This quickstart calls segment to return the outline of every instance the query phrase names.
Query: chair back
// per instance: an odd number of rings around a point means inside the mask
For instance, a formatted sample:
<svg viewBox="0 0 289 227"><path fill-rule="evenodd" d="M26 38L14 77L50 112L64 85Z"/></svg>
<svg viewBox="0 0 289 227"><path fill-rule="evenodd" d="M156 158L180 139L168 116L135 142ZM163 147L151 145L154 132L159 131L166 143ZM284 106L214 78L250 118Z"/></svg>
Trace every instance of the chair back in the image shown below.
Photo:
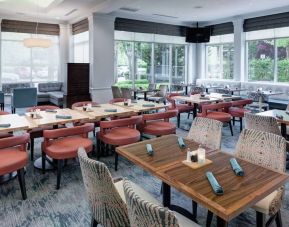
<svg viewBox="0 0 289 227"><path fill-rule="evenodd" d="M211 149L212 149L216 150L221 148L221 144L222 132L223 123L219 121L207 118L197 117L196 117L193 122L190 130L188 134L187 139L192 140L205 146Z"/></svg>
<svg viewBox="0 0 289 227"><path fill-rule="evenodd" d="M109 102L109 104L111 104L119 102L124 102L125 100L125 98L113 98L115 99L111 99Z"/></svg>
<svg viewBox="0 0 289 227"><path fill-rule="evenodd" d="M183 87L180 85L171 85L171 89L172 93L174 91L183 91Z"/></svg>
<svg viewBox="0 0 289 227"><path fill-rule="evenodd" d="M205 90L201 87L197 86L192 86L190 92L191 95L200 94Z"/></svg>
<svg viewBox="0 0 289 227"><path fill-rule="evenodd" d="M167 93L168 89L168 85L160 85L159 88L160 91L157 92L157 96L161 97L165 97Z"/></svg>
<svg viewBox="0 0 289 227"><path fill-rule="evenodd" d="M143 114L142 117L143 115L143 120L144 122L147 121L159 120L163 119L164 121L168 122L170 118L176 117L178 115L178 111L176 110L169 110L165 112L154 113L150 114Z"/></svg>
<svg viewBox="0 0 289 227"><path fill-rule="evenodd" d="M286 140L281 136L274 134L262 131L251 129L243 129L240 136L236 147L236 151L235 155L240 158L244 159L258 165L277 171L286 172Z"/></svg>
<svg viewBox="0 0 289 227"><path fill-rule="evenodd" d="M16 88L14 89L13 90L12 103L12 107L17 108L21 108L32 107L37 105L37 88Z"/></svg>
<svg viewBox="0 0 289 227"><path fill-rule="evenodd" d="M247 105L252 103L253 101L250 99L245 99L243 100L232 101L231 103L233 108L234 107L240 107L241 108Z"/></svg>
<svg viewBox="0 0 289 227"><path fill-rule="evenodd" d="M152 83L151 82L148 86L148 90L151 91L155 89L156 87L156 85Z"/></svg>
<svg viewBox="0 0 289 227"><path fill-rule="evenodd" d="M79 160L84 183L90 208L93 216L97 223L101 224L103 226L116 226L114 227L130 226L127 211L126 205L120 196L118 192L113 183L111 175L107 167L102 163L89 158L83 148L79 148L78 153Z"/></svg>
<svg viewBox="0 0 289 227"><path fill-rule="evenodd" d="M113 98L122 98L122 95L120 90L118 86L111 86Z"/></svg>
<svg viewBox="0 0 289 227"><path fill-rule="evenodd" d="M89 104L94 105L98 105L98 103L93 101L84 101L80 102L77 102L71 105L73 106L70 108L74 109L72 108L87 106Z"/></svg>
<svg viewBox="0 0 289 227"><path fill-rule="evenodd" d="M129 88L121 88L122 98L128 99L132 99L132 90Z"/></svg>
<svg viewBox="0 0 289 227"><path fill-rule="evenodd" d="M263 102L268 102L269 97L267 96L269 95L266 95L260 92L248 92L248 99L251 99L255 102L259 102L260 97L262 101Z"/></svg>
<svg viewBox="0 0 289 227"><path fill-rule="evenodd" d="M258 115L250 113L245 113L244 117L245 121L245 128L248 129L253 129L266 132L272 133L277 135L281 135L281 132L278 126L277 120L273 117L267 116Z"/></svg>
<svg viewBox="0 0 289 227"><path fill-rule="evenodd" d="M5 138L0 139L0 149L6 149L4 148L14 147L18 146L20 151L26 151L26 145L29 141L30 137L29 133L26 133L20 136L16 136Z"/></svg>
<svg viewBox="0 0 289 227"><path fill-rule="evenodd" d="M152 226L173 227L171 226L177 227L179 226L178 221L173 212L168 209L164 207L159 206L152 203L144 200L137 195L134 191L129 181L124 179L124 191L127 205L129 220L131 226L144 227Z"/></svg>
<svg viewBox="0 0 289 227"><path fill-rule="evenodd" d="M9 112L5 111L0 111L0 115L6 115L11 114Z"/></svg>
<svg viewBox="0 0 289 227"><path fill-rule="evenodd" d="M173 99L171 98L175 96L180 96L180 94L178 93L171 93L167 95L166 98L171 104L171 108L169 109L176 109L176 101Z"/></svg>
<svg viewBox="0 0 289 227"><path fill-rule="evenodd" d="M50 105L45 105L41 106L35 106L27 109L26 112L31 112L37 110L35 109L40 109L42 111L49 110L53 110L60 109L59 107Z"/></svg>
<svg viewBox="0 0 289 227"><path fill-rule="evenodd" d="M229 108L232 106L231 102L219 102L221 103L211 104L202 105L202 116L204 117L206 116L208 111L215 111L228 112Z"/></svg>

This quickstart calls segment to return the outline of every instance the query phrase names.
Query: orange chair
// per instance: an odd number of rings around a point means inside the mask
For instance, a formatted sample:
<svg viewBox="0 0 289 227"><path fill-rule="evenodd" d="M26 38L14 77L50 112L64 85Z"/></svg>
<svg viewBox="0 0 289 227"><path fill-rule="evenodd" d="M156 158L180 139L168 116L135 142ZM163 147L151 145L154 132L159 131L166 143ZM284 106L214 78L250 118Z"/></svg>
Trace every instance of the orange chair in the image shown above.
<svg viewBox="0 0 289 227"><path fill-rule="evenodd" d="M111 99L109 102L109 104L113 104L117 102L123 102L127 99L123 98L113 98L115 99Z"/></svg>
<svg viewBox="0 0 289 227"><path fill-rule="evenodd" d="M97 134L97 139L98 139L97 143L98 147L98 158L100 157L101 147L100 141L101 142L102 142L106 145L111 145L114 147L119 146L126 145L137 142L140 140L140 132L136 129L136 125L140 123L142 118L141 116L132 116L134 117L107 121L101 121L100 124L100 130ZM115 151L115 171L117 171L118 163L118 155Z"/></svg>
<svg viewBox="0 0 289 227"><path fill-rule="evenodd" d="M22 134L24 135L0 139L0 176L11 173L15 171L17 171L21 192L24 201L27 197L25 183L24 172L24 168L27 164L28 160L28 156L26 152L26 146L29 141L29 133Z"/></svg>
<svg viewBox="0 0 289 227"><path fill-rule="evenodd" d="M65 160L77 157L77 152L79 147L83 147L87 153L91 152L93 149L93 143L88 137L88 133L93 131L95 125L91 123L86 123L86 124L78 126L71 128L66 128L50 130L44 130L43 134L44 140L42 147L42 172L45 173L46 155L53 159L57 165L57 182L56 189L60 188L61 171L62 167L62 161Z"/></svg>
<svg viewBox="0 0 289 227"><path fill-rule="evenodd" d="M84 101L80 102L77 102L71 105L73 106L70 108L74 109L76 107L80 107L87 106L89 104L93 105L91 106L96 105L100 104L99 103L92 101ZM95 128L99 127L99 121L95 121L94 123L94 127L95 127L93 131L93 135L95 136L96 135L95 130ZM75 125L80 125L80 123L78 123L73 125L77 126Z"/></svg>
<svg viewBox="0 0 289 227"><path fill-rule="evenodd" d="M222 103L203 105L202 108L202 112L197 115L198 117L202 117L216 120L220 121L224 123L228 123L230 127L231 134L233 137L233 131L231 121L232 116L228 113L229 109L232 105L231 102L220 102Z"/></svg>
<svg viewBox="0 0 289 227"><path fill-rule="evenodd" d="M34 139L43 137L43 130L49 130L53 129L53 126L44 126L40 128L35 128L29 131L30 137L30 158L32 162L34 158ZM44 105L42 106L38 106L32 107L27 109L26 112L31 112L37 110L35 109L40 109L41 111L50 110L55 110L59 109L59 107L50 105Z"/></svg>
<svg viewBox="0 0 289 227"><path fill-rule="evenodd" d="M243 125L243 121L244 115L246 112L250 112L251 111L244 108L247 105L251 104L253 101L250 99L246 99L244 100L232 101L232 107L229 108L229 112L233 118L233 125L235 125L235 119L236 117L240 119L240 132L242 131Z"/></svg>
<svg viewBox="0 0 289 227"><path fill-rule="evenodd" d="M171 103L171 107L170 105L169 110L178 110L177 121L177 126L180 127L180 117L181 113L188 113L188 117L191 111L192 112L194 108L195 107L190 104L176 104L176 102L172 97L176 96L180 96L180 94L178 93L172 93L167 96L167 100Z"/></svg>
<svg viewBox="0 0 289 227"><path fill-rule="evenodd" d="M14 136L12 135L14 134L4 132L0 132L0 139L10 137ZM4 111L0 111L0 115L7 115L11 113Z"/></svg>
<svg viewBox="0 0 289 227"><path fill-rule="evenodd" d="M146 134L157 136L161 136L171 134L175 134L176 132L176 125L170 122L169 123L169 119L177 116L179 111L175 110L169 110L165 112L164 112L149 114L144 114L142 123L139 125L138 129L139 129L141 133Z"/></svg>

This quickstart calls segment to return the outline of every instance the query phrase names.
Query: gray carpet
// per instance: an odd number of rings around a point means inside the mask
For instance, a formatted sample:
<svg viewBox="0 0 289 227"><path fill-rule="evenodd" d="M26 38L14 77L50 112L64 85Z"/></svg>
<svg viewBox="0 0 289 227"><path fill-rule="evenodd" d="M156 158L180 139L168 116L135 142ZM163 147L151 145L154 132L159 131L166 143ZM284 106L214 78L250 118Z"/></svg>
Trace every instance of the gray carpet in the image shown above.
<svg viewBox="0 0 289 227"><path fill-rule="evenodd" d="M0 186L0 226L7 227L26 226L49 227L47 226L72 227L89 226L91 217L86 198L79 165L76 161L71 160L65 168L64 166L60 190L55 190L56 179L56 175L55 171L49 171L44 175L38 170L33 167L32 162L27 166L26 181L28 199L22 202L18 180L16 179ZM109 168L114 177L126 177L138 184L151 193L161 201L161 197L160 190L161 182L149 174L123 158L120 158L118 173L114 171L114 161L113 157L107 157L101 159ZM237 124L234 128L235 135L231 137L228 127L224 127L222 142L222 149L226 151L233 151L239 135L239 127ZM248 210L230 223L230 226L239 226L246 227L255 225L255 214L253 210ZM172 189L172 203L180 205L191 211L191 199ZM287 183L286 188L286 193L282 210L283 226L289 226L289 202L288 198L289 186ZM204 227L206 215L206 210L199 206L198 219L200 224ZM40 145L41 139L36 140L36 157L40 157ZM178 130L178 135L186 137L187 131ZM181 127L188 128L187 124L191 122L184 119ZM216 225L215 218L212 226Z"/></svg>

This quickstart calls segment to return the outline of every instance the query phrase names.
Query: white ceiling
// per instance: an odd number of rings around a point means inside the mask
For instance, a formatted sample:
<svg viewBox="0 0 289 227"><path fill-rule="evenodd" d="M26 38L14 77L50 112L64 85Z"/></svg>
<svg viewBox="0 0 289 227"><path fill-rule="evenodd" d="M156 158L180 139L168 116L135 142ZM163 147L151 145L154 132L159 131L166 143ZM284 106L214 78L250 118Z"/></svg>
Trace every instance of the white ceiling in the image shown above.
<svg viewBox="0 0 289 227"><path fill-rule="evenodd" d="M197 21L202 22L212 21L255 13L262 12L267 12L276 9L280 11L289 11L289 0L0 0L0 17L7 18L23 19L28 18L32 19L56 21L74 21L88 16L93 12L109 14L116 16L122 16L130 18L143 19L181 24L189 24ZM136 12L128 12L119 8L127 8L137 10Z"/></svg>

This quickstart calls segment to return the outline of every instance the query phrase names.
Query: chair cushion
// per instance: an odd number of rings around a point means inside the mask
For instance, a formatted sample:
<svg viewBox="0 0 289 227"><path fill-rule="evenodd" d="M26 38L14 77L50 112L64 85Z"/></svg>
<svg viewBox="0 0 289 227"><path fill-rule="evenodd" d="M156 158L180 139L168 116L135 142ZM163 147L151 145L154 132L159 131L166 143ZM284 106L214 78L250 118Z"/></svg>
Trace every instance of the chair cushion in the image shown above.
<svg viewBox="0 0 289 227"><path fill-rule="evenodd" d="M176 130L176 125L170 122L158 121L150 121L152 122L147 122L144 126L140 128L141 132L146 134L158 136L164 135L175 134Z"/></svg>
<svg viewBox="0 0 289 227"><path fill-rule="evenodd" d="M48 82L46 83L39 83L38 86L38 91L41 92L57 91L61 91L62 86L62 82Z"/></svg>
<svg viewBox="0 0 289 227"><path fill-rule="evenodd" d="M269 215L269 209L272 202L278 193L278 190L275 191L257 203L253 206L253 210L254 208L255 210L264 214Z"/></svg>
<svg viewBox="0 0 289 227"><path fill-rule="evenodd" d="M13 172L22 168L26 165L28 161L28 157L27 153L16 148L8 148L6 149L1 149L0 152L0 175L8 174L9 173Z"/></svg>
<svg viewBox="0 0 289 227"><path fill-rule="evenodd" d="M79 147L85 147L83 148L87 151L85 152L91 152L93 148L93 143L90 139L81 137L79 136L73 136L71 137L67 137L54 140L52 140L50 145L46 147L45 152L47 155L54 159L66 159L73 158L77 157L77 152Z"/></svg>
<svg viewBox="0 0 289 227"><path fill-rule="evenodd" d="M38 98L49 98L50 97L48 93L44 92L38 92L37 95Z"/></svg>
<svg viewBox="0 0 289 227"><path fill-rule="evenodd" d="M223 122L229 122L231 119L231 115L229 113L214 111L210 112L209 111L205 117L211 119L217 120ZM200 117L202 117L202 115L200 114L197 115Z"/></svg>
<svg viewBox="0 0 289 227"><path fill-rule="evenodd" d="M132 187L135 193L141 197L142 199L157 205L162 206L160 202L149 193L142 188L136 184L130 181ZM117 190L124 202L126 202L124 191L123 184L123 180L122 180L120 181L119 181L114 184Z"/></svg>
<svg viewBox="0 0 289 227"><path fill-rule="evenodd" d="M238 117L243 118L245 113L247 112L251 112L249 110L242 108L235 107L231 107L230 109L229 107L229 113L234 117Z"/></svg>
<svg viewBox="0 0 289 227"><path fill-rule="evenodd" d="M119 128L114 128L107 132L106 134L102 135L99 132L98 134L98 138L107 144L119 146L121 145L125 145L137 142L140 140L140 133L138 130L126 127L121 127Z"/></svg>
<svg viewBox="0 0 289 227"><path fill-rule="evenodd" d="M52 92L47 92L50 96L51 98L58 99L63 99L63 94L65 94L61 91L50 91Z"/></svg>

